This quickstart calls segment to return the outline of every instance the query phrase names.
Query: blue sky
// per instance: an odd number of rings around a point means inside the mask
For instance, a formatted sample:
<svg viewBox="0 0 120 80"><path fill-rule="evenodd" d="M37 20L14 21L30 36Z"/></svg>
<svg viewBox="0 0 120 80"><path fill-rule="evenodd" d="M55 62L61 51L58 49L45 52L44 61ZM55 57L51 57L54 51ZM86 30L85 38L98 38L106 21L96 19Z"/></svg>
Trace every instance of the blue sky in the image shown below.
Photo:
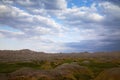
<svg viewBox="0 0 120 80"><path fill-rule="evenodd" d="M0 3L0 50L4 50L5 49L10 50L29 49L37 51L52 52L81 52L86 51L91 52L106 51L119 51L120 49L120 1L118 0L1 0Z"/></svg>

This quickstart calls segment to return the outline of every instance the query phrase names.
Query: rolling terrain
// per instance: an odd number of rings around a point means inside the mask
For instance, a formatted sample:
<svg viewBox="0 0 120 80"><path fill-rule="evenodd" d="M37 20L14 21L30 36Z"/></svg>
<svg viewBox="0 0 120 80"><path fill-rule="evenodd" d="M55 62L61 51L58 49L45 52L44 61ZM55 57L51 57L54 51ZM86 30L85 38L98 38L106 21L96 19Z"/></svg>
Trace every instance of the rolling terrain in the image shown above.
<svg viewBox="0 0 120 80"><path fill-rule="evenodd" d="M120 80L120 75L119 77L120 71L120 52L100 52L90 53L86 52L76 53L57 53L53 54L41 52L37 52L26 49L22 49L24 50L14 50L16 51L8 50L0 50L0 80Z"/></svg>

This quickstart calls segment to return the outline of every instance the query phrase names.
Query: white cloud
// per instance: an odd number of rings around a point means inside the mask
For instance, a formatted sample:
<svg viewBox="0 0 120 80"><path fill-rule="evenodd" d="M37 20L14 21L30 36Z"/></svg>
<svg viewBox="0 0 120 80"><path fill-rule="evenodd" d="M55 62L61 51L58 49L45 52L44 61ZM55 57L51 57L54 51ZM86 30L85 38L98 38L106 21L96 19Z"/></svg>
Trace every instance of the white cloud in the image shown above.
<svg viewBox="0 0 120 80"><path fill-rule="evenodd" d="M2 37L13 38L20 38L18 39L25 37L24 35L26 35L22 32L15 32L4 30L0 30L0 32L2 36Z"/></svg>
<svg viewBox="0 0 120 80"><path fill-rule="evenodd" d="M44 16L38 15L33 15L26 12L16 7L4 5L0 5L0 10L2 10L2 12L0 12L0 23L4 25L6 25L10 27L12 27L21 31L25 33L25 36L27 36L31 37L37 35L50 35L50 34L54 35L59 34L59 33L61 30L61 26L52 19Z"/></svg>
<svg viewBox="0 0 120 80"><path fill-rule="evenodd" d="M58 9L66 9L67 7L67 1L65 0L50 0L52 1L46 0L34 0L36 1L32 0L10 0L12 1L5 0L0 1L3 2L5 4L10 4L11 5L16 4L20 6L24 7L28 9L28 8L37 9L53 9L51 10Z"/></svg>
<svg viewBox="0 0 120 80"><path fill-rule="evenodd" d="M115 5L111 3L107 2L102 2L104 3L100 3L99 6L100 7L102 12L103 12L104 15L105 13L106 19L107 20L112 22L112 20L119 19L120 21L120 13L119 15L120 11L120 7L117 5ZM114 20L113 22L115 22ZM109 18L110 18L110 19L109 20Z"/></svg>
<svg viewBox="0 0 120 80"><path fill-rule="evenodd" d="M83 25L81 24L86 24L86 22L90 23L94 23L92 24L103 21L104 17L104 16L97 12L96 9L93 8L93 6L89 7L82 7L70 8L66 10L65 11L60 13L58 16L58 18L63 20L63 23L64 21L67 25L71 26L72 24L76 26Z"/></svg>
<svg viewBox="0 0 120 80"><path fill-rule="evenodd" d="M22 40L24 41L25 39L31 41L31 42L30 42L34 47L31 48L33 48L37 45L37 47L42 46L41 49L49 51L53 48L57 51L66 49L67 48L63 45L64 41L65 43L70 42L75 42L85 40L95 40L97 41L107 39L120 39L118 38L120 35L119 31L120 21L120 6L117 5L110 2L105 1L98 3L94 3L89 6L83 6L77 7L74 3L73 7L69 8L67 7L68 5L67 0L35 0L4 0L0 1L0 26L4 30L0 30L0 37L9 38L14 38L18 39L18 41ZM11 27L14 29L12 30L5 30L5 26ZM18 31L14 31L15 28ZM33 41L32 40L37 42L32 42ZM84 2L86 3L87 0ZM60 43L59 44L59 45L56 44Z"/></svg>
<svg viewBox="0 0 120 80"><path fill-rule="evenodd" d="M105 18L103 16L96 13L95 13L88 15L88 18L94 21L99 22L97 21L101 21Z"/></svg>
<svg viewBox="0 0 120 80"><path fill-rule="evenodd" d="M3 38L4 36L1 32L0 34L0 38Z"/></svg>
<svg viewBox="0 0 120 80"><path fill-rule="evenodd" d="M71 34L71 29L75 29L75 28L79 29L79 33L78 30L76 31L73 30L72 34L73 34L76 41L81 40L98 40L107 39L105 38L110 39L118 39L117 37L119 37L120 33L119 35L119 30L115 30L117 29L120 29L119 27L120 19L120 7L117 5L113 4L109 2L104 2L96 4L94 3L89 7L81 6L83 7L77 7L69 8L64 11L63 11L56 16L61 20L62 20L63 24L69 29L67 34L66 37L69 34ZM118 34L111 35L112 33L110 32L116 32L114 33L118 32L116 33ZM77 36L80 38L75 38ZM116 35L116 37L114 36ZM105 33L107 34L104 34Z"/></svg>

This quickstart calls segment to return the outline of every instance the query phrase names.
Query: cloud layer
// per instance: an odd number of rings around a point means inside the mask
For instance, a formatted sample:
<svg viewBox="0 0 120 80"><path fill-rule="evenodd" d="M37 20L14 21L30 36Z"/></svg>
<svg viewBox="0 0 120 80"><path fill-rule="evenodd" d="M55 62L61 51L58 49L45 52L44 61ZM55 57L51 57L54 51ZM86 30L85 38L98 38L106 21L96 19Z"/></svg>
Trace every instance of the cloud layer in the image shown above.
<svg viewBox="0 0 120 80"><path fill-rule="evenodd" d="M35 50L41 50L53 52L60 52L65 51L65 52L69 50L70 52L81 51L103 51L116 50L120 50L119 46L120 40L120 4L119 6L120 1L118 0L95 0L97 1L89 0L91 1L86 0L85 2L83 1L85 3L84 7L74 3L70 3L70 0L50 0L52 1L46 0L1 0L0 3L0 36L1 40L0 43L4 42L5 43L7 41L2 41L2 39L7 39L14 40L17 42L22 41L23 45L28 43L25 41L30 41L29 45L33 45L32 47L28 46L23 47L25 48L29 48ZM6 49L5 47L1 46L0 47L2 49ZM74 4L70 7L69 4ZM18 47L22 49L22 46Z"/></svg>

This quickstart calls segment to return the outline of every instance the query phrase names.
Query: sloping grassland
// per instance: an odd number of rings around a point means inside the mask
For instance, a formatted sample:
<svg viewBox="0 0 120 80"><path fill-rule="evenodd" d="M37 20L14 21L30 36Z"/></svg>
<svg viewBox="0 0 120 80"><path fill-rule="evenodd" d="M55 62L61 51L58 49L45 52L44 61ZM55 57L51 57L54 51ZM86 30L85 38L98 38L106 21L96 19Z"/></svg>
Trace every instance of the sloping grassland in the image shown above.
<svg viewBox="0 0 120 80"><path fill-rule="evenodd" d="M50 54L42 52L37 52L25 49L26 50L19 50L15 51L5 50L0 51L0 80L120 80L120 75L119 77L120 71L120 52L106 52L86 53L88 52L80 53L71 53L67 54L63 53Z"/></svg>

